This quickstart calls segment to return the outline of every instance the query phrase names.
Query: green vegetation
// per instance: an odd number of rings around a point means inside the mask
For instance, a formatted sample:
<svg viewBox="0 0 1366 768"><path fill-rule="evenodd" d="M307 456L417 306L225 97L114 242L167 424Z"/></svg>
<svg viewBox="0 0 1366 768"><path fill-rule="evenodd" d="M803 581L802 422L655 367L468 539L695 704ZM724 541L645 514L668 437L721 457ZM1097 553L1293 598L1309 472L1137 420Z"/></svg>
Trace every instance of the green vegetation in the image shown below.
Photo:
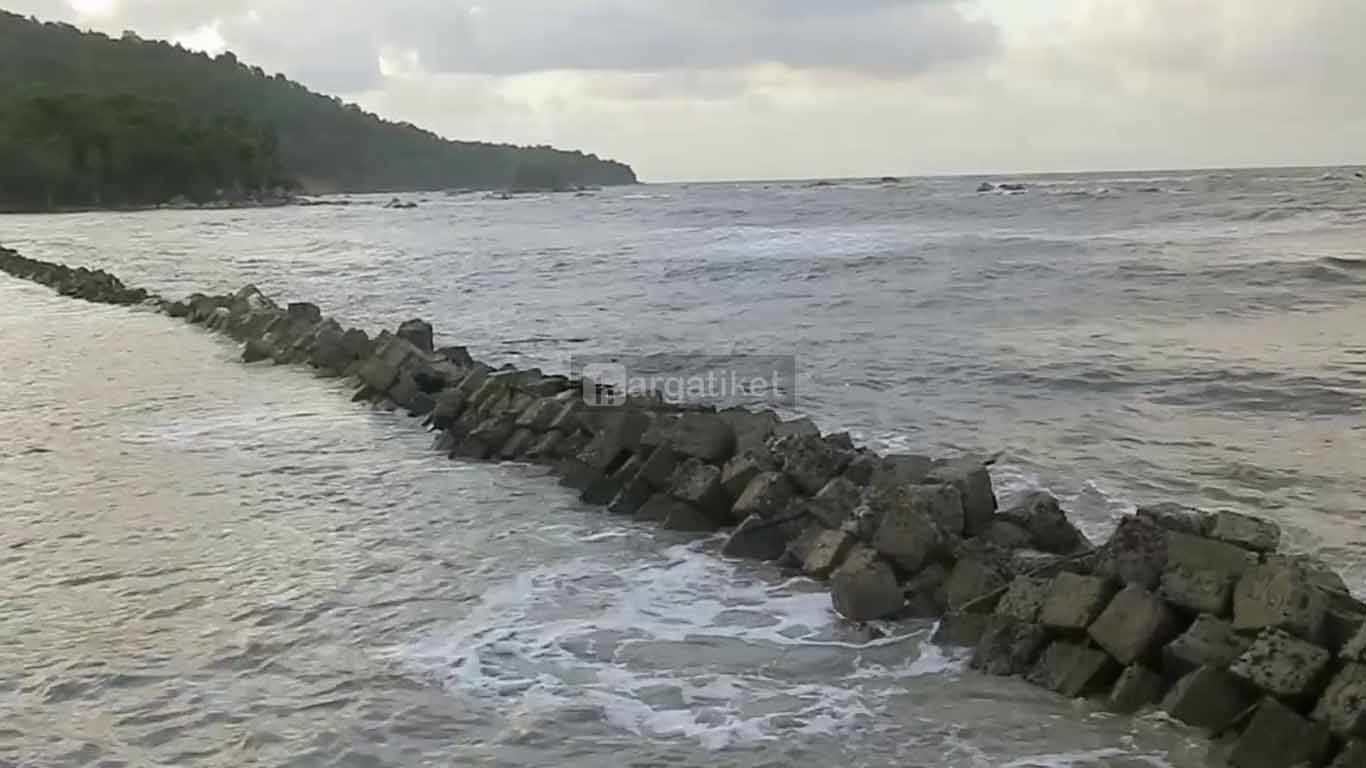
<svg viewBox="0 0 1366 768"><path fill-rule="evenodd" d="M40 22L0 11L0 208L157 204L181 196L195 201L257 197L294 183L311 192L575 187L635 183L630 167L589 154L536 147L450 141L409 124L390 122L286 79L240 63L230 52L214 57L126 33L121 39L81 31L69 25Z"/></svg>

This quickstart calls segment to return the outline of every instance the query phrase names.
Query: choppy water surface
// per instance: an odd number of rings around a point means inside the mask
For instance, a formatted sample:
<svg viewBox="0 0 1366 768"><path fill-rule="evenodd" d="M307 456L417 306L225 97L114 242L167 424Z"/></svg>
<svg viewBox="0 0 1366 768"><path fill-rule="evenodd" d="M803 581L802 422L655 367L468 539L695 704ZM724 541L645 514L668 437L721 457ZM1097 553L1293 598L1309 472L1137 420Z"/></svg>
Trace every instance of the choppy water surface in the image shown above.
<svg viewBox="0 0 1366 768"><path fill-rule="evenodd" d="M823 589L763 567L715 557L716 541L692 542L585 509L536 467L458 465L434 458L413 421L351 405L342 386L294 369L238 366L227 343L152 314L68 302L38 287L0 278L0 475L7 515L0 532L0 765L525 765L1198 766L1203 742L1160 719L1113 718L1012 681L982 678L923 641L928 625L908 625L874 641L833 621ZM997 491L1051 487L1097 536L1137 501L1170 499L1275 516L1297 546L1324 553L1359 587L1365 578L1366 182L1317 170L1043 178L1024 195L974 194L977 180L915 180L899 184L650 186L577 197L417 196L419 210L388 211L361 197L353 207L0 218L0 242L35 257L110 268L129 282L174 295L255 282L273 296L314 300L344 321L379 328L419 314L485 359L563 367L573 352L747 352L798 356L800 409L885 449L1006 451Z"/></svg>

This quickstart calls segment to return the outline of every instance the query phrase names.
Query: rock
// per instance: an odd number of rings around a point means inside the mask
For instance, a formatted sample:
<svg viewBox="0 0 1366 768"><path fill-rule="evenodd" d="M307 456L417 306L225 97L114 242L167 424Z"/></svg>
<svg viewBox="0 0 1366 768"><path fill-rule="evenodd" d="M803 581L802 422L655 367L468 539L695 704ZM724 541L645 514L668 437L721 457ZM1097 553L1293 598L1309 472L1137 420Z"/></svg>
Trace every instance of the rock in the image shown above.
<svg viewBox="0 0 1366 768"><path fill-rule="evenodd" d="M764 472L755 477L731 509L731 516L740 520L752 514L766 519L775 518L786 512L794 496L794 491L789 481L783 474L776 472Z"/></svg>
<svg viewBox="0 0 1366 768"><path fill-rule="evenodd" d="M1246 685L1224 671L1204 665L1180 679L1163 700L1163 708L1174 718L1191 726L1218 731L1227 727L1255 701L1255 695Z"/></svg>
<svg viewBox="0 0 1366 768"><path fill-rule="evenodd" d="M1163 691L1163 683L1160 675L1141 665L1131 665L1122 672L1107 698L1107 707L1110 711L1122 714L1131 714L1156 703L1161 699Z"/></svg>
<svg viewBox="0 0 1366 768"><path fill-rule="evenodd" d="M869 486L875 489L894 490L903 486L919 484L925 481L934 466L932 458L928 456L915 454L892 454L882 458L870 477Z"/></svg>
<svg viewBox="0 0 1366 768"><path fill-rule="evenodd" d="M1235 579L1226 572L1211 570L1198 570L1182 567L1168 567L1162 574L1159 594L1166 600L1174 605L1196 613L1205 613L1225 617L1231 615L1232 595Z"/></svg>
<svg viewBox="0 0 1366 768"><path fill-rule="evenodd" d="M842 565L835 570L831 578L831 590L834 609L843 616L854 621L864 621L889 617L900 611L904 604L904 598L891 566L870 549L860 547L853 550Z"/></svg>
<svg viewBox="0 0 1366 768"><path fill-rule="evenodd" d="M452 345L435 349L434 354L441 359L446 361L459 368L466 369L473 367L476 363L465 346L460 346Z"/></svg>
<svg viewBox="0 0 1366 768"><path fill-rule="evenodd" d="M510 461L521 458L528 452L538 439L537 434L526 428L517 428L498 453L500 458Z"/></svg>
<svg viewBox="0 0 1366 768"><path fill-rule="evenodd" d="M562 432L550 431L542 435L530 446L525 455L527 459L537 462L550 462L560 458L564 455L559 449L566 439Z"/></svg>
<svg viewBox="0 0 1366 768"><path fill-rule="evenodd" d="M1232 579L1239 578L1248 570L1258 564L1257 554L1233 544L1179 532L1172 531L1167 534L1167 568L1178 568L1211 570L1228 575Z"/></svg>
<svg viewBox="0 0 1366 768"><path fill-rule="evenodd" d="M992 616L975 649L970 666L987 674L1002 676L1021 674L1031 669L1048 641L1047 632L1041 625L1020 622L1001 616Z"/></svg>
<svg viewBox="0 0 1366 768"><path fill-rule="evenodd" d="M933 563L902 584L902 591L906 596L908 605L906 613L911 618L937 619L948 611L948 603L946 586L949 574L942 564Z"/></svg>
<svg viewBox="0 0 1366 768"><path fill-rule="evenodd" d="M766 460L752 453L745 453L736 456L727 461L723 468L722 479L723 487L730 497L738 499L742 496L753 480L762 473L778 469L771 460Z"/></svg>
<svg viewBox="0 0 1366 768"><path fill-rule="evenodd" d="M708 533L718 530L719 526L713 517L688 503L674 498L672 504L664 508L660 526L666 529L685 532Z"/></svg>
<svg viewBox="0 0 1366 768"><path fill-rule="evenodd" d="M1052 579L1023 576L1017 576L1010 584L1008 588L996 606L995 611L997 615L1014 619L1024 623L1034 623L1038 621L1039 615L1052 587Z"/></svg>
<svg viewBox="0 0 1366 768"><path fill-rule="evenodd" d="M826 528L837 529L852 515L854 510L862 503L862 488L843 475L832 479L809 501L805 503L805 509L810 517Z"/></svg>
<svg viewBox="0 0 1366 768"><path fill-rule="evenodd" d="M1163 652L1165 666L1178 674L1186 674L1202 666L1225 669L1248 649L1250 641L1236 633L1230 623L1209 615L1201 615L1189 628L1166 647Z"/></svg>
<svg viewBox="0 0 1366 768"><path fill-rule="evenodd" d="M1366 625L1366 613L1331 607L1326 613L1319 640L1322 646L1335 653L1342 654ZM1360 656L1360 651L1356 651L1356 656Z"/></svg>
<svg viewBox="0 0 1366 768"><path fill-rule="evenodd" d="M609 473L615 470L639 445L640 436L649 425L649 417L642 412L625 409L612 409L598 424L594 437L579 455L579 459L594 469Z"/></svg>
<svg viewBox="0 0 1366 768"><path fill-rule="evenodd" d="M1106 653L1079 644L1059 641L1049 645L1027 677L1030 682L1070 698L1099 693L1113 683L1121 671L1119 666Z"/></svg>
<svg viewBox="0 0 1366 768"><path fill-rule="evenodd" d="M242 362L250 364L256 362L271 359L275 351L268 342L260 339L250 339L245 343L242 355Z"/></svg>
<svg viewBox="0 0 1366 768"><path fill-rule="evenodd" d="M904 493L898 494L896 499L878 518L875 532L872 537L872 545L880 553L887 557L908 573L918 572L944 546L945 541L932 513L931 505L941 498L937 492L923 493L917 491L918 486L907 486Z"/></svg>
<svg viewBox="0 0 1366 768"><path fill-rule="evenodd" d="M517 427L529 429L537 433L543 433L549 430L551 424L559 415L563 409L563 405L552 396L547 396L535 400L521 412L516 421Z"/></svg>
<svg viewBox="0 0 1366 768"><path fill-rule="evenodd" d="M991 617L985 614L948 612L937 624L929 642L941 647L976 647L991 623Z"/></svg>
<svg viewBox="0 0 1366 768"><path fill-rule="evenodd" d="M996 187L993 183L983 181L976 188L976 192L981 193L986 193L995 191Z"/></svg>
<svg viewBox="0 0 1366 768"><path fill-rule="evenodd" d="M1274 552L1279 544L1281 532L1279 526L1274 523L1254 517L1229 511L1222 511L1215 514L1210 523L1209 536L1214 539L1226 542L1257 552Z"/></svg>
<svg viewBox="0 0 1366 768"><path fill-rule="evenodd" d="M397 380L400 373L411 359L421 359L421 352L408 341L385 332L376 338L371 356L362 363L358 371L359 378L368 386L376 392L387 392Z"/></svg>
<svg viewBox="0 0 1366 768"><path fill-rule="evenodd" d="M1320 723L1313 723L1273 698L1262 698L1248 726L1237 740L1228 761L1232 768L1293 768L1321 765L1332 751L1332 738L1328 729Z"/></svg>
<svg viewBox="0 0 1366 768"><path fill-rule="evenodd" d="M1003 549L1012 550L1030 548L1033 543L1032 537L1028 531L1016 524L997 519L990 525L985 533L981 534L981 538Z"/></svg>
<svg viewBox="0 0 1366 768"><path fill-rule="evenodd" d="M670 493L674 498L688 503L711 520L713 529L729 522L731 505L722 488L720 481L721 473L720 469L697 458L689 458L681 464L674 475Z"/></svg>
<svg viewBox="0 0 1366 768"><path fill-rule="evenodd" d="M786 552L788 541L780 526L757 515L749 515L735 530L729 537L723 546L722 553L727 556L765 561L777 560Z"/></svg>
<svg viewBox="0 0 1366 768"><path fill-rule="evenodd" d="M1090 544L1077 528L1068 520L1057 501L1052 495L1042 491L1030 493L1016 506L1002 512L999 517L1004 521L1018 526L1029 532L1034 547L1040 551L1063 555L1071 555L1091 548Z"/></svg>
<svg viewBox="0 0 1366 768"><path fill-rule="evenodd" d="M846 463L844 457L818 435L807 434L786 437L773 442L773 453L782 463L783 470L798 489L807 494L816 494L832 478L841 471Z"/></svg>
<svg viewBox="0 0 1366 768"><path fill-rule="evenodd" d="M812 420L806 417L784 422L780 421L774 424L771 434L771 440L779 440L790 437L799 437L820 436L820 430Z"/></svg>
<svg viewBox="0 0 1366 768"><path fill-rule="evenodd" d="M1366 623L1359 626L1358 630L1353 634L1343 646L1340 653L1341 657L1350 661L1362 662L1366 662Z"/></svg>
<svg viewBox="0 0 1366 768"><path fill-rule="evenodd" d="M1134 584L1155 590L1160 584L1161 575L1167 565L1167 531L1145 517L1129 516L1122 519L1108 542L1101 547L1097 555L1095 570L1096 575L1117 580L1125 584Z"/></svg>
<svg viewBox="0 0 1366 768"><path fill-rule="evenodd" d="M1334 733L1345 738L1366 738L1366 664L1348 663L1334 676L1313 712L1313 719L1327 723Z"/></svg>
<svg viewBox="0 0 1366 768"><path fill-rule="evenodd" d="M585 503L597 506L609 505L618 495L624 487L634 479L638 473L643 462L638 456L632 455L623 464L610 474L606 473L595 475L588 486L581 492L580 499Z"/></svg>
<svg viewBox="0 0 1366 768"><path fill-rule="evenodd" d="M658 489L654 487L642 476L643 472L637 472L634 478L624 484L622 488L608 506L608 511L614 515L635 516L641 508L655 493Z"/></svg>
<svg viewBox="0 0 1366 768"><path fill-rule="evenodd" d="M722 465L733 455L736 437L731 424L719 414L709 413L689 413L674 422L672 428L668 430L668 439L675 451L684 456L696 458L711 464Z"/></svg>
<svg viewBox="0 0 1366 768"><path fill-rule="evenodd" d="M993 600L987 596L997 592L1008 583L1007 574L988 558L966 557L959 560L954 566L945 585L947 603L950 610L991 614L1000 598L1000 593Z"/></svg>
<svg viewBox="0 0 1366 768"><path fill-rule="evenodd" d="M682 460L667 442L650 449L640 471L640 476L654 488L664 491L670 484L673 476ZM724 489L724 474L723 476L723 491Z"/></svg>
<svg viewBox="0 0 1366 768"><path fill-rule="evenodd" d="M832 530L822 530L815 534L806 552L802 562L802 571L815 579L827 579L842 564L855 543L854 538L844 531Z"/></svg>
<svg viewBox="0 0 1366 768"><path fill-rule="evenodd" d="M926 478L927 482L949 484L957 489L964 516L964 527L952 532L974 537L985 532L991 525L997 509L997 503L987 466L980 458L964 457L955 460L935 465Z"/></svg>
<svg viewBox="0 0 1366 768"><path fill-rule="evenodd" d="M748 453L767 454L767 443L780 419L772 411L752 412L742 409L730 409L722 412L720 416L729 423L734 435L734 452L737 457Z"/></svg>
<svg viewBox="0 0 1366 768"><path fill-rule="evenodd" d="M1131 665L1140 660L1149 658L1176 635L1179 629L1176 616L1159 598L1141 587L1130 585L1115 595L1106 608L1088 629L1088 634L1098 645L1124 665Z"/></svg>
<svg viewBox="0 0 1366 768"><path fill-rule="evenodd" d="M1366 768L1366 741L1353 739L1349 741L1331 764L1329 768Z"/></svg>
<svg viewBox="0 0 1366 768"><path fill-rule="evenodd" d="M1074 559L1030 549L1023 549L1010 552L1009 570L1016 574L1042 577L1050 579L1054 576L1065 571L1085 574L1092 570L1088 558Z"/></svg>
<svg viewBox="0 0 1366 768"><path fill-rule="evenodd" d="M869 485L882 459L873 452L858 452L850 461L844 471L843 477L859 486L865 486Z"/></svg>
<svg viewBox="0 0 1366 768"><path fill-rule="evenodd" d="M1083 631L1099 616L1115 593L1115 588L1104 579L1063 572L1053 579L1048 596L1040 611L1040 623L1051 628L1066 631Z"/></svg>
<svg viewBox="0 0 1366 768"><path fill-rule="evenodd" d="M1165 502L1160 504L1139 506L1136 514L1169 531L1176 531L1197 536L1203 536L1207 527L1209 516L1199 510L1175 503Z"/></svg>
<svg viewBox="0 0 1366 768"><path fill-rule="evenodd" d="M1273 628L1262 630L1247 650L1229 666L1230 673L1278 696L1290 699L1303 699L1316 694L1327 681L1323 679L1331 658L1330 652Z"/></svg>
<svg viewBox="0 0 1366 768"><path fill-rule="evenodd" d="M1234 592L1234 629L1241 631L1254 631L1269 627L1281 628L1303 639L1314 641L1320 637L1327 609L1327 596L1313 584L1304 570L1294 565L1283 564L1264 564L1249 570L1239 581Z"/></svg>

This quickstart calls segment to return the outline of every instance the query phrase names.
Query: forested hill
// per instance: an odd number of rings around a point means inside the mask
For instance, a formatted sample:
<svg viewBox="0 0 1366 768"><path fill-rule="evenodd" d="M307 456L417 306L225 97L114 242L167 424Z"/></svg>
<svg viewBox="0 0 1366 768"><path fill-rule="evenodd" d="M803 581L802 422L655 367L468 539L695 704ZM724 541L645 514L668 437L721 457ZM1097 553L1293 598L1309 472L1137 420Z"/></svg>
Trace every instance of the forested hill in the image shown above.
<svg viewBox="0 0 1366 768"><path fill-rule="evenodd" d="M241 188L292 178L309 191L386 191L453 188L560 187L633 183L637 179L629 166L579 152L447 140L409 124L388 122L336 98L314 93L298 83L241 63L230 53L214 57L126 33L120 40L63 24L45 23L0 11L0 173L21 173L13 163L25 165L28 176L54 173L56 164L73 176L57 196L98 195L97 187L109 188L108 174L127 173L130 153L155 151L153 146L126 149L115 145L120 137L135 139L143 122L176 135L176 158L163 158L167 166L202 175L190 166L212 166L218 182ZM177 183L156 181L152 186L169 189ZM66 158L55 156L59 146L68 149ZM0 195L7 180L0 175Z"/></svg>

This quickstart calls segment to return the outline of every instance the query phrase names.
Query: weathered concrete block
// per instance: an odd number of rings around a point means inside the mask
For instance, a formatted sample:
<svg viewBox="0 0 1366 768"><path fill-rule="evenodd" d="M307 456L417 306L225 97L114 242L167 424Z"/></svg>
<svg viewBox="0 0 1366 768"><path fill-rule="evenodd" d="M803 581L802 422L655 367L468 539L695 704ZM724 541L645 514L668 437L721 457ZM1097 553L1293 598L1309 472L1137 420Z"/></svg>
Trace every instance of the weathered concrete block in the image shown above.
<svg viewBox="0 0 1366 768"><path fill-rule="evenodd" d="M1163 681L1159 674L1141 665L1131 665L1123 671L1114 685L1106 700L1107 708L1111 711L1123 714L1130 714L1159 702L1163 692Z"/></svg>
<svg viewBox="0 0 1366 768"><path fill-rule="evenodd" d="M274 354L274 349L269 343L261 339L249 339L244 346L241 357L241 361L248 364L271 359Z"/></svg>
<svg viewBox="0 0 1366 768"><path fill-rule="evenodd" d="M535 400L519 414L516 423L519 428L526 428L538 433L543 433L550 429L550 425L559 415L565 406L553 396L547 396Z"/></svg>
<svg viewBox="0 0 1366 768"><path fill-rule="evenodd" d="M864 451L855 454L845 468L843 477L861 487L866 487L871 481L882 459L872 452Z"/></svg>
<svg viewBox="0 0 1366 768"><path fill-rule="evenodd" d="M1115 579L1127 584L1136 584L1149 589L1157 588L1167 561L1167 531L1146 517L1130 516L1122 519L1108 542L1101 547L1097 555L1095 570L1096 575Z"/></svg>
<svg viewBox="0 0 1366 768"><path fill-rule="evenodd" d="M506 460L512 460L520 458L528 452L538 439L537 434L528 429L520 428L515 430L499 451L499 457Z"/></svg>
<svg viewBox="0 0 1366 768"><path fill-rule="evenodd" d="M1116 594L1102 613L1089 627L1088 634L1098 645L1123 664L1128 665L1151 656L1177 634L1179 628L1176 615L1159 598L1140 586L1130 585Z"/></svg>
<svg viewBox="0 0 1366 768"><path fill-rule="evenodd" d="M1240 631L1252 631L1270 627L1281 628L1301 638L1312 641L1318 640L1322 628L1327 608L1327 596L1312 583L1303 569L1287 564L1264 564L1248 571L1239 581L1234 592L1234 628Z"/></svg>
<svg viewBox="0 0 1366 768"><path fill-rule="evenodd" d="M1352 739L1345 745L1331 764L1329 768L1366 768L1366 740Z"/></svg>
<svg viewBox="0 0 1366 768"><path fill-rule="evenodd" d="M777 470L771 460L752 453L737 454L725 463L723 468L722 479L723 486L729 496L738 500L756 477L765 472Z"/></svg>
<svg viewBox="0 0 1366 768"><path fill-rule="evenodd" d="M1067 518L1056 499L1046 492L1038 491L1029 494L1018 504L1000 513L998 518L1028 531L1034 548L1044 552L1062 555L1071 555L1091 548L1091 544Z"/></svg>
<svg viewBox="0 0 1366 768"><path fill-rule="evenodd" d="M827 579L843 562L855 544L855 539L846 532L837 530L822 530L815 534L802 562L802 569L809 576L819 579Z"/></svg>
<svg viewBox="0 0 1366 768"><path fill-rule="evenodd" d="M872 473L868 484L872 489L891 490L907 485L919 484L925 481L934 465L933 459L929 456L914 454L892 454L882 458Z"/></svg>
<svg viewBox="0 0 1366 768"><path fill-rule="evenodd" d="M680 465L674 476L670 492L674 498L686 502L711 519L717 528L730 520L730 502L721 486L720 478L721 472L719 468L696 458L689 458Z"/></svg>
<svg viewBox="0 0 1366 768"><path fill-rule="evenodd" d="M400 325L395 335L407 341L420 350L429 353L434 352L433 335L433 329L430 323L419 319L413 319L404 322Z"/></svg>
<svg viewBox="0 0 1366 768"><path fill-rule="evenodd" d="M1040 612L1040 623L1048 627L1065 631L1083 631L1099 616L1115 593L1115 587L1105 579L1063 572L1054 578L1047 598Z"/></svg>
<svg viewBox="0 0 1366 768"><path fill-rule="evenodd" d="M1269 628L1261 632L1246 651L1229 666L1230 673L1275 695L1291 699L1303 699L1318 693L1327 682L1324 678L1332 655L1326 650L1292 636L1281 630Z"/></svg>
<svg viewBox="0 0 1366 768"><path fill-rule="evenodd" d="M1140 506L1137 510L1137 515L1148 519L1162 528L1198 536L1205 535L1210 517L1202 511L1175 503L1165 502L1157 504Z"/></svg>
<svg viewBox="0 0 1366 768"><path fill-rule="evenodd" d="M525 456L528 460L541 463L552 462L564 456L559 449L566 437L558 431L548 431L536 439L528 449Z"/></svg>
<svg viewBox="0 0 1366 768"><path fill-rule="evenodd" d="M1174 605L1196 613L1206 613L1224 617L1230 616L1235 578L1227 573L1220 571L1169 566L1162 574L1159 593L1166 600Z"/></svg>
<svg viewBox="0 0 1366 768"><path fill-rule="evenodd" d="M670 485L674 474L677 470L682 461L682 457L666 442L652 448L642 445L642 450L648 451L640 470L639 476L655 488L661 490L667 489Z"/></svg>
<svg viewBox="0 0 1366 768"><path fill-rule="evenodd" d="M638 509L635 514L635 519L643 521L659 522L665 519L673 508L683 503L674 499L668 494L664 492L659 492L650 496Z"/></svg>
<svg viewBox="0 0 1366 768"><path fill-rule="evenodd" d="M783 469L798 489L807 494L816 494L831 479L843 469L848 457L840 453L818 435L803 435L783 438L774 442L772 448L775 456L781 460Z"/></svg>
<svg viewBox="0 0 1366 768"><path fill-rule="evenodd" d="M999 590L1007 584L1008 575L997 564L986 558L978 557L963 557L952 568L945 587L948 606L952 611L967 611L979 613L992 613L999 599L988 599L987 596Z"/></svg>
<svg viewBox="0 0 1366 768"><path fill-rule="evenodd" d="M985 532L980 535L981 539L1001 548L1008 550L1024 549L1032 547L1033 539L1028 531L1016 524L1002 520L997 520L992 522Z"/></svg>
<svg viewBox="0 0 1366 768"><path fill-rule="evenodd" d="M1019 622L1002 616L992 616L974 651L970 664L974 668L986 673L1000 676L1022 674L1031 669L1048 641L1048 633L1042 625Z"/></svg>
<svg viewBox="0 0 1366 768"><path fill-rule="evenodd" d="M904 605L904 597L891 566L872 550L861 547L853 550L842 565L835 570L831 578L831 590L834 609L843 616L854 621L864 621L889 617L901 610Z"/></svg>
<svg viewBox="0 0 1366 768"><path fill-rule="evenodd" d="M596 475L580 495L580 500L585 503L600 506L610 504L628 483L634 479L642 463L640 457L632 455L618 468L609 474L603 473Z"/></svg>
<svg viewBox="0 0 1366 768"><path fill-rule="evenodd" d="M730 510L730 516L741 519L753 515L768 519L777 517L786 512L795 495L795 491L786 476L777 472L765 472L755 477Z"/></svg>
<svg viewBox="0 0 1366 768"><path fill-rule="evenodd" d="M922 492L923 486L907 486L903 492L897 493L887 508L882 512L872 539L873 547L908 572L918 572L930 558L944 546L945 540L936 520L936 510L933 505L940 502L948 503L949 499L936 491ZM956 489L951 492L956 496Z"/></svg>
<svg viewBox="0 0 1366 768"><path fill-rule="evenodd" d="M608 505L608 511L614 515L635 516L641 508L654 494L657 490L637 472L635 476L624 484L621 489Z"/></svg>
<svg viewBox="0 0 1366 768"><path fill-rule="evenodd" d="M1169 530L1167 538L1167 566L1195 570L1212 570L1226 574L1233 578L1238 578L1259 563L1256 553L1230 543Z"/></svg>
<svg viewBox="0 0 1366 768"><path fill-rule="evenodd" d="M990 527L998 507L987 465L980 458L971 456L934 464L926 481L952 485L959 493L963 517L963 527L956 530L946 528L948 532L971 536L981 535Z"/></svg>
<svg viewBox="0 0 1366 768"><path fill-rule="evenodd" d="M1333 739L1324 724L1312 722L1273 698L1267 697L1260 702L1249 724L1238 739L1228 759L1231 768L1295 768L1321 765L1331 752Z"/></svg>
<svg viewBox="0 0 1366 768"><path fill-rule="evenodd" d="M1176 674L1184 675L1202 666L1225 669L1247 650L1251 641L1237 634L1230 623L1210 615L1200 615L1191 626L1163 650L1164 665Z"/></svg>
<svg viewBox="0 0 1366 768"><path fill-rule="evenodd" d="M1345 738L1366 738L1366 664L1348 663L1334 676L1313 712L1314 719L1327 723L1333 732Z"/></svg>
<svg viewBox="0 0 1366 768"><path fill-rule="evenodd" d="M1027 677L1030 682L1070 698L1097 693L1108 687L1118 676L1121 670L1119 665L1104 652L1074 643L1059 641L1049 645Z"/></svg>
<svg viewBox="0 0 1366 768"><path fill-rule="evenodd" d="M710 464L722 465L733 455L736 439L734 430L727 419L716 413L687 413L675 421L668 431L668 442L680 455L696 458Z"/></svg>
<svg viewBox="0 0 1366 768"><path fill-rule="evenodd" d="M1179 680L1163 700L1163 708L1173 717L1192 726L1214 730L1221 730L1227 727L1256 700L1255 692L1244 683L1223 670L1205 666L1197 669Z"/></svg>
<svg viewBox="0 0 1366 768"><path fill-rule="evenodd" d="M1214 514L1210 522L1209 537L1231 543L1256 552L1274 552L1279 544L1281 532L1279 526L1270 521L1230 511L1222 511Z"/></svg>
<svg viewBox="0 0 1366 768"><path fill-rule="evenodd" d="M937 619L948 611L946 588L949 572L942 564L933 563L902 583L902 587L907 599L906 616L913 618Z"/></svg>
<svg viewBox="0 0 1366 768"><path fill-rule="evenodd" d="M724 410L718 415L730 425L734 435L734 454L738 456L751 451L767 453L766 445L780 419L773 411L752 412L742 408Z"/></svg>
<svg viewBox="0 0 1366 768"><path fill-rule="evenodd" d="M787 549L788 539L781 527L757 515L749 515L731 534L723 546L722 553L727 556L765 561L777 560Z"/></svg>
<svg viewBox="0 0 1366 768"><path fill-rule="evenodd" d="M995 610L996 614L1026 623L1037 622L1042 608L1052 587L1052 578L1018 576L1013 580L997 605Z"/></svg>
<svg viewBox="0 0 1366 768"><path fill-rule="evenodd" d="M987 630L991 622L991 617L984 614L949 612L940 619L931 638L933 644L943 647L976 647Z"/></svg>
<svg viewBox="0 0 1366 768"><path fill-rule="evenodd" d="M846 477L840 476L832 479L810 500L805 503L805 508L810 516L826 528L837 529L851 516L853 512L862 502L862 488Z"/></svg>

